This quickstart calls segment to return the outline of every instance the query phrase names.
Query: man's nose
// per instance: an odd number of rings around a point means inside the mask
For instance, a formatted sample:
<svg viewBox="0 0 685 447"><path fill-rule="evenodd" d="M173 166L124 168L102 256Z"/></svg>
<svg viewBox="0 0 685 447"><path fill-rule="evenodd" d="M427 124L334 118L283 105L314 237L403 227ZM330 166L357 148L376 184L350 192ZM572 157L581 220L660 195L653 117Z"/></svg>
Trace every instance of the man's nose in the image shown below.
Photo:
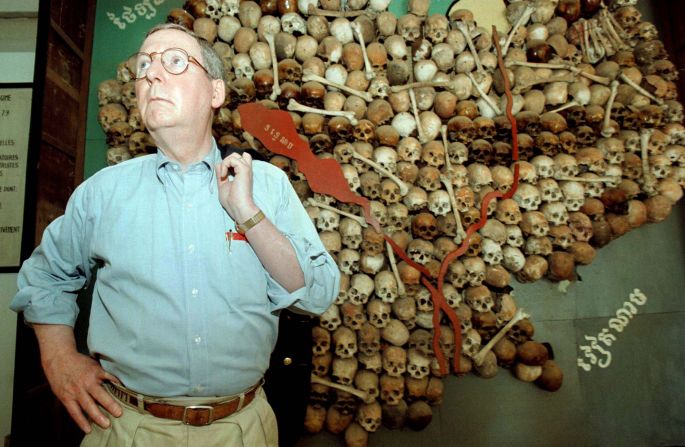
<svg viewBox="0 0 685 447"><path fill-rule="evenodd" d="M151 58L150 64L146 72L145 77L151 82L156 79L158 80L163 78L166 73L162 63L160 54L154 54Z"/></svg>

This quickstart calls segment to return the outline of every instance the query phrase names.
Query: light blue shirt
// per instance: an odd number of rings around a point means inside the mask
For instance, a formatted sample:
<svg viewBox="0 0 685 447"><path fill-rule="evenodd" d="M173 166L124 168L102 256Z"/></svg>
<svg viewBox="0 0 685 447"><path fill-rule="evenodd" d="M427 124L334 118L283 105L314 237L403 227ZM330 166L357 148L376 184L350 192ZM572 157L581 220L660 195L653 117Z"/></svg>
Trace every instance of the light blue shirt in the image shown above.
<svg viewBox="0 0 685 447"><path fill-rule="evenodd" d="M222 159L216 145L206 158L184 170L160 152L103 169L80 185L69 200L65 214L47 226L40 245L23 265L18 276L19 291L11 303L12 310L23 311L26 322L74 325L78 311L76 295L90 279L92 267L99 266L93 294L88 339L89 352L98 357L104 369L118 377L126 386L144 394L160 396L207 396L237 394L256 383L264 374L277 337L278 311L291 306L318 315L328 308L339 290L339 270L318 237L317 231L283 172L268 163L253 161L253 194L255 203L292 244L305 279L305 287L290 293L271 278L247 242L234 241L229 245L225 234L236 226L218 200L214 165Z"/></svg>

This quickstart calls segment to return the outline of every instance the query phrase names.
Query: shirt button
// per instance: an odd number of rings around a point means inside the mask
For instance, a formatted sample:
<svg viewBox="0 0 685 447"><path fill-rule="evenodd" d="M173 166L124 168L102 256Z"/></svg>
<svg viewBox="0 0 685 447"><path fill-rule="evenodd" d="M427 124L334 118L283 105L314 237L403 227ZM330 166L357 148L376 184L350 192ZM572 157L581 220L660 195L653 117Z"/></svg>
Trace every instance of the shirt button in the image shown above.
<svg viewBox="0 0 685 447"><path fill-rule="evenodd" d="M293 360L289 357L285 357L283 360L283 364L286 366L288 366L292 364Z"/></svg>
<svg viewBox="0 0 685 447"><path fill-rule="evenodd" d="M193 288L195 289L192 289L191 293L193 296L197 296L199 294L199 290L197 288Z"/></svg>
<svg viewBox="0 0 685 447"><path fill-rule="evenodd" d="M195 249L195 248L194 244L190 244L189 246L188 244L188 251L189 253L193 253Z"/></svg>
<svg viewBox="0 0 685 447"><path fill-rule="evenodd" d="M193 340L195 344L200 344L202 340L200 336L196 336Z"/></svg>
<svg viewBox="0 0 685 447"><path fill-rule="evenodd" d="M191 209L193 207L192 203L186 203L186 207L187 209Z"/></svg>

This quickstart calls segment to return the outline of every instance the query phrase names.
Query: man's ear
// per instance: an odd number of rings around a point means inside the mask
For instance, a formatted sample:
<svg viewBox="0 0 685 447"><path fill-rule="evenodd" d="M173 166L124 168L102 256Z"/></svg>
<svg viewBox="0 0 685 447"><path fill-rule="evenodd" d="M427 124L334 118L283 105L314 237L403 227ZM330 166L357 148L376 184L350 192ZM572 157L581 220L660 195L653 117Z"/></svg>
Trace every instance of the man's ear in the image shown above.
<svg viewBox="0 0 685 447"><path fill-rule="evenodd" d="M220 108L223 104L225 100L226 94L226 89L225 82L220 79L212 80L212 100L211 102L212 108L216 109Z"/></svg>

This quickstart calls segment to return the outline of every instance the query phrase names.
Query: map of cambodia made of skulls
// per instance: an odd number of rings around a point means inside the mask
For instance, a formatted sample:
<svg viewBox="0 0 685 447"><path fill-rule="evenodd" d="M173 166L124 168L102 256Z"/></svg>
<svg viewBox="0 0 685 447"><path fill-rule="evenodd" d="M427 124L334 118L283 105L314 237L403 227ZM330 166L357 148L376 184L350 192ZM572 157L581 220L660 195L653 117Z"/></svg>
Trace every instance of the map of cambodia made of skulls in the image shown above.
<svg viewBox="0 0 685 447"><path fill-rule="evenodd" d="M342 273L340 295L313 327L313 375L304 428L313 434L324 430L343 435L348 445L367 445L369 435L381 427L422 429L431 421L432 407L442 402L444 375L474 373L488 379L505 367L517 378L553 392L563 385L563 373L552 358L550 346L535 340L535 308L520 309L512 295L511 281L575 281L577 266L591 264L600 247L645 224L664 221L685 188L685 132L682 106L677 100L677 69L669 59L655 25L643 20L634 0L521 0L501 5L509 28L484 27L472 11L453 5L446 14L429 14L429 0L409 0L406 13L398 17L388 10L389 0L208 0L189 2L168 12L167 21L183 25L212 43L223 62L228 79L226 103L215 113L213 130L217 143L255 149L286 173ZM99 122L107 137L109 165L156 151L154 142L142 124L130 75L123 61L98 88ZM244 117L256 112L279 117L265 130ZM617 338L608 330L587 336L588 346L609 340L603 351ZM637 292L626 310L645 303Z"/></svg>

